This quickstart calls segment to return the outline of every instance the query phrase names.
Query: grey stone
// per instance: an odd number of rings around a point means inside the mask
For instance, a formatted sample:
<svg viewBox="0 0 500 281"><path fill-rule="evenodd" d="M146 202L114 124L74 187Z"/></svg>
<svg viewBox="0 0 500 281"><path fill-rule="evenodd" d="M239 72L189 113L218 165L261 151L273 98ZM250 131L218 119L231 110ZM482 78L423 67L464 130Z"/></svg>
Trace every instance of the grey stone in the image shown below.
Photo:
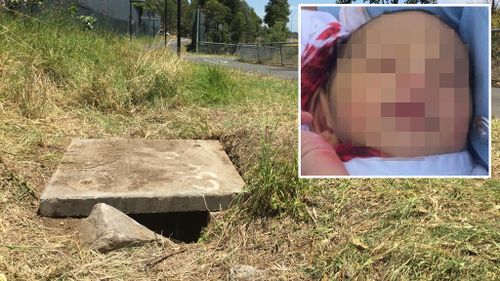
<svg viewBox="0 0 500 281"><path fill-rule="evenodd" d="M89 217L83 219L78 229L78 233L81 240L91 248L103 252L105 252L124 247L138 245L154 240L173 243L166 238L160 235L155 233L137 222L125 214L113 207L103 203L95 204Z"/></svg>
<svg viewBox="0 0 500 281"><path fill-rule="evenodd" d="M50 180L41 197L39 213L44 216L62 217L67 216L87 216L96 203L106 203L126 213L153 213L195 211L215 211L226 209L232 200L241 190L244 183L218 141L212 140L153 140L137 139L133 140L115 139L98 140L94 139L75 140L71 143L58 168Z"/></svg>
<svg viewBox="0 0 500 281"><path fill-rule="evenodd" d="M234 265L230 270L229 279L234 281L255 280L261 276L261 271L257 270L255 267L247 265Z"/></svg>

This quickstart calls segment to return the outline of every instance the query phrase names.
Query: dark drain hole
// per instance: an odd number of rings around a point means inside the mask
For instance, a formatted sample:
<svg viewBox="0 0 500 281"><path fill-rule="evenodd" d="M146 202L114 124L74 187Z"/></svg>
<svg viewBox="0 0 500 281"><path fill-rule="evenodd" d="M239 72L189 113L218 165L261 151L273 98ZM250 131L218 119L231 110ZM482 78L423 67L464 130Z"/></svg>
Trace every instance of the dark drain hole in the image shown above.
<svg viewBox="0 0 500 281"><path fill-rule="evenodd" d="M195 211L193 212L182 212L160 213L133 214L129 214L130 217L151 230L168 238L179 241L190 243L197 242L200 237L202 229L207 226L210 218L210 215L208 211Z"/></svg>

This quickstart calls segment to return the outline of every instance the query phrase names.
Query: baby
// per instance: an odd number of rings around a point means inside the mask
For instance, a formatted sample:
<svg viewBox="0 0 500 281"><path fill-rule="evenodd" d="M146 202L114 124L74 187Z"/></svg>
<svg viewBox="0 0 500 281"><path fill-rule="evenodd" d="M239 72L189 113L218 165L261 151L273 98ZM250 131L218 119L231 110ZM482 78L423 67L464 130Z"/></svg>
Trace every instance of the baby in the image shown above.
<svg viewBox="0 0 500 281"><path fill-rule="evenodd" d="M301 132L301 175L383 175L441 175L445 176L462 175L487 175L487 171L477 164L466 149L469 125L472 113L472 102L469 84L469 71L468 50L456 31L434 15L420 11L401 11L379 16L356 29L342 42L338 42L334 48L337 58L327 81L313 93L302 115L302 125L307 124L310 130Z"/></svg>

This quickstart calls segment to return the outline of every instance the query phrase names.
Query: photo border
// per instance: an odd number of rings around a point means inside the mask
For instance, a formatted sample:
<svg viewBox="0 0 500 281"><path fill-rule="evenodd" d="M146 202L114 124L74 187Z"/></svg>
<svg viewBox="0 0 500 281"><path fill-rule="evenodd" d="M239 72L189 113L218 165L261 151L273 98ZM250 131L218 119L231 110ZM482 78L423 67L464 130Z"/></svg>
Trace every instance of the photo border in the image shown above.
<svg viewBox="0 0 500 281"><path fill-rule="evenodd" d="M492 98L491 67L492 60L491 55L492 48L491 41L492 37L491 18L491 5L487 4L298 4L298 45L299 50L298 55L298 102L297 106L298 122L297 127L298 131L297 135L298 139L298 177L304 179L331 179L374 178L439 178L443 179L448 178L463 178L486 179L491 178L492 172L492 149L491 145L492 125L492 106L491 102ZM483 176L479 175L442 176L436 175L429 175L425 176L417 175L402 175L398 176L386 175L387 176L379 175L356 176L350 175L326 175L322 176L316 175L302 175L301 170L301 165L302 161L301 156L301 74L301 59L302 55L300 49L302 45L301 38L301 20L303 7L343 7L341 6L354 7L375 7L379 6L384 7L455 7L479 7L488 8L488 86L488 120L489 124L488 151L488 175Z"/></svg>

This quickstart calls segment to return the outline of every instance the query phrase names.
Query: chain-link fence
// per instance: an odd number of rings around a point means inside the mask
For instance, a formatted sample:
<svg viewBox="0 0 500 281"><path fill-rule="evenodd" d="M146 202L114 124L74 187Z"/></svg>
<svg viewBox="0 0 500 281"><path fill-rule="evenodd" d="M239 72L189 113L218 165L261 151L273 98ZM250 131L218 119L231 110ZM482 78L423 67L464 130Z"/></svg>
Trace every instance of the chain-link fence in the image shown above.
<svg viewBox="0 0 500 281"><path fill-rule="evenodd" d="M198 45L198 52L212 54L235 55L237 54L238 46L238 44L219 43L211 42L199 42Z"/></svg>
<svg viewBox="0 0 500 281"><path fill-rule="evenodd" d="M280 43L266 43L258 44L260 43L250 44L242 44L238 45L238 51L237 53L241 61L255 62L258 63L278 65L285 66L297 66L298 54L298 45L295 43Z"/></svg>
<svg viewBox="0 0 500 281"><path fill-rule="evenodd" d="M237 56L240 61L283 66L289 66L294 67L298 65L298 44L286 42L260 43L243 43L248 41L253 42L263 40L256 32L251 36L248 34L238 36L237 31L233 30L222 21L222 18L217 18L212 11L201 9L194 10L193 23L193 44L191 49L201 53L233 55Z"/></svg>
<svg viewBox="0 0 500 281"><path fill-rule="evenodd" d="M298 45L295 43L290 43L278 42L276 43L268 43L242 44L238 45L237 54L242 62L243 61L253 62L267 64L286 66L298 66Z"/></svg>
<svg viewBox="0 0 500 281"><path fill-rule="evenodd" d="M198 42L198 52L212 54L236 55L240 61L265 64L294 67L298 66L298 43L292 43L279 42L275 43L251 43L233 44L209 42Z"/></svg>

